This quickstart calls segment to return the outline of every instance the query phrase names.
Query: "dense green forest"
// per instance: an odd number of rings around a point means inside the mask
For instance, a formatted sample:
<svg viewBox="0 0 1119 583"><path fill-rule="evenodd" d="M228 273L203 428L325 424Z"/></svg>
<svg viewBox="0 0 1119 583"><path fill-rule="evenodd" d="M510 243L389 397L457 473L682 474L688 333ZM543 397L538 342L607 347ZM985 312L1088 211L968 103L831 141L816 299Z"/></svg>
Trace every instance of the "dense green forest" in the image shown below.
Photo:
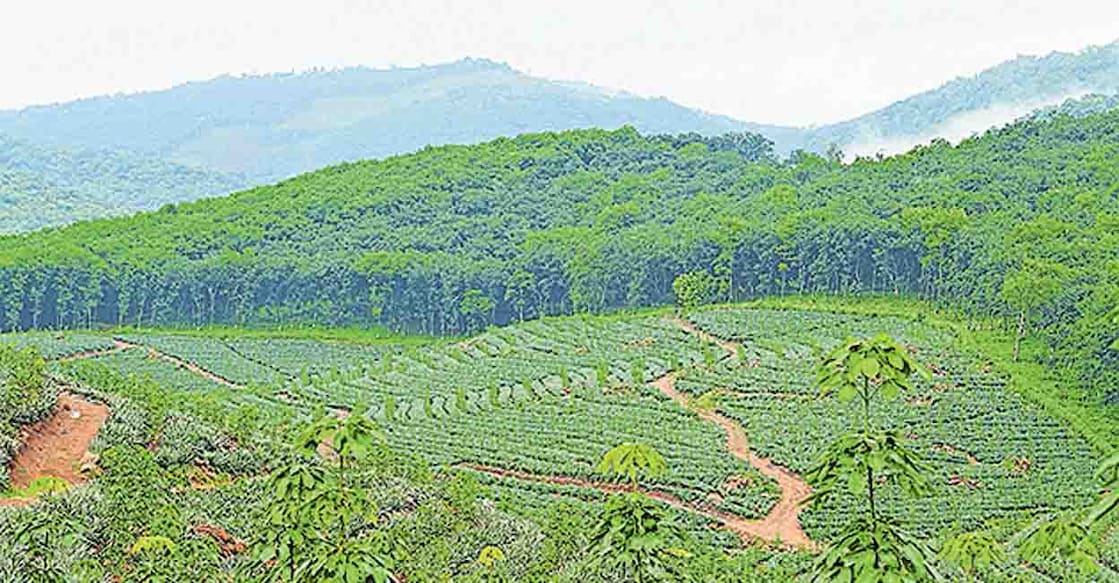
<svg viewBox="0 0 1119 583"><path fill-rule="evenodd" d="M410 332L445 335L547 315L672 303L676 277L699 270L705 300L737 300L769 294L886 292L928 298L976 314L1001 316L1024 336L1040 329L1051 344L1050 361L1101 391L1114 381L1116 326L1108 316L1119 299L1119 166L1119 111L1024 121L955 146L939 142L898 157L845 164L806 153L778 162L763 138L752 134L644 136L631 129L535 134L478 145L429 148L413 155L336 166L267 187L129 217L0 239L0 328L86 327L95 324L180 325L277 323L380 324Z"/></svg>
<svg viewBox="0 0 1119 583"><path fill-rule="evenodd" d="M120 215L157 208L165 203L195 200L204 196L224 194L245 187L248 183L239 177L184 166L121 151L87 150L47 147L0 135L0 233L20 232L86 219Z"/></svg>

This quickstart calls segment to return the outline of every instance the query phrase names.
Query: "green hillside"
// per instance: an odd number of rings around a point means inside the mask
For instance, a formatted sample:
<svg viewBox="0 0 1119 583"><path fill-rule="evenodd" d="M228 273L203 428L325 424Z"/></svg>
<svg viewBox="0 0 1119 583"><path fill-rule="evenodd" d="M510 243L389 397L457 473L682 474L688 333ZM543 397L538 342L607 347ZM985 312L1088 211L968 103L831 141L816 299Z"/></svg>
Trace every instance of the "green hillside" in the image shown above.
<svg viewBox="0 0 1119 583"><path fill-rule="evenodd" d="M119 151L66 149L40 146L0 135L0 233L11 233L64 224L78 220L123 215L157 208L163 204L225 194L245 186L247 182L235 176L197 169Z"/></svg>
<svg viewBox="0 0 1119 583"><path fill-rule="evenodd" d="M1119 443L1119 111L1104 97L1071 102L954 146L943 140L895 157L850 163L803 152L783 160L760 134L644 135L632 128L538 133L333 166L272 185L129 216L0 237L0 331L0 433L0 581L61 580L75 571L92 580L333 580L352 570L360 581L629 581L649 572L670 581L802 581L861 555L850 537L899 538L893 556L934 568L952 581L1105 581L1119 576L1113 470ZM1072 556L1052 550L1056 536L1079 542ZM645 548L641 565L625 562L630 544Z"/></svg>
<svg viewBox="0 0 1119 583"><path fill-rule="evenodd" d="M447 144L470 144L523 133L630 126L645 134L757 132L774 141L774 153L782 158L798 148L822 154L836 147L849 156L901 152L939 137L956 140L1088 93L1119 94L1119 43L1075 53L1055 53L1042 57L1022 57L848 121L814 128L786 127L746 122L689 109L664 99L647 99L581 84L539 79L487 60L467 59L442 65L382 70L360 68L262 76L224 77L182 85L169 90L92 98L68 103L0 112L0 149L0 232L22 231L85 219L158 209L162 204L222 194L247 185L268 183L341 162L391 156Z"/></svg>

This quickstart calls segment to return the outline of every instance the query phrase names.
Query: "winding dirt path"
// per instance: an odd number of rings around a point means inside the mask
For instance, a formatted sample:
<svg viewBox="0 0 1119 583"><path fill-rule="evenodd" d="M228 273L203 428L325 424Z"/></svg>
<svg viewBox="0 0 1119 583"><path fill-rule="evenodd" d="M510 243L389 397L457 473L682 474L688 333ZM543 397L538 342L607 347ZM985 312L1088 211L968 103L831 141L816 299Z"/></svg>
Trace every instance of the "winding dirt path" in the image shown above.
<svg viewBox="0 0 1119 583"><path fill-rule="evenodd" d="M11 488L17 490L26 489L36 479L49 476L59 478L73 484L84 482L86 478L81 473L81 467L88 454L89 446L108 417L109 411L105 405L91 402L71 393L61 393L55 412L45 420L23 429L23 443L10 468ZM36 501L31 498L0 499L0 506L23 506Z"/></svg>
<svg viewBox="0 0 1119 583"><path fill-rule="evenodd" d="M118 338L113 338L113 348L105 348L93 350L84 350L71 355L61 356L55 359L61 362L68 360L75 360L83 358L94 358L136 348L146 350L151 358L159 358L206 379L231 388L245 388L245 386L227 378L188 361L146 345L140 345Z"/></svg>
<svg viewBox="0 0 1119 583"><path fill-rule="evenodd" d="M719 426L727 434L727 449L736 457L748 463L762 474L775 480L781 490L781 498L764 519L740 523L736 529L742 536L752 536L771 541L779 540L792 546L803 548L816 548L815 544L805 533L799 522L799 514L805 501L811 493L811 488L800 476L768 459L756 455L749 448L745 432L737 422L715 411L707 411L693 408L688 397L675 388L676 373L669 373L651 383L655 388L681 406L691 411L704 420ZM715 337L701 330L690 322L676 317L669 320L679 327L703 340L715 343L729 353L732 359L737 358L738 345Z"/></svg>
<svg viewBox="0 0 1119 583"><path fill-rule="evenodd" d="M59 357L54 360L61 362L89 358L93 358L132 349L141 349L147 351L150 357L163 360L216 383L235 389L243 389L244 386L198 365L175 356L163 352L150 346L129 342L119 338L113 338L114 348L88 350Z"/></svg>
<svg viewBox="0 0 1119 583"><path fill-rule="evenodd" d="M731 454L748 463L762 474L775 480L781 492L781 498L764 518L757 520L740 520L726 525L745 538L753 537L771 541L779 540L788 545L800 548L815 548L815 544L804 532L799 522L799 514L804 502L812 491L805 481L793 472L753 453L749 448L745 432L738 423L716 412L696 409L690 406L688 397L675 389L675 373L669 373L651 384L679 405L693 412L702 419L717 425L727 434L726 447Z"/></svg>
<svg viewBox="0 0 1119 583"><path fill-rule="evenodd" d="M499 478L509 478L521 481L590 489L610 494L632 492L638 492L666 504L707 518L719 522L724 529L736 533L746 544L759 538L772 542L779 540L774 536L765 536L764 532L756 527L765 520L751 520L716 508L711 504L686 502L671 494L658 490L637 487L627 484L622 484L561 475L542 475L488 465L462 463L453 467L486 474ZM782 544L793 547L803 547L808 546L781 538Z"/></svg>
<svg viewBox="0 0 1119 583"><path fill-rule="evenodd" d="M114 339L114 342L120 350L136 348L146 350L151 358L158 358L163 360L216 383L235 389L243 389L245 386L231 380L206 369L196 364L166 353L160 351L150 346L132 343L119 339Z"/></svg>
<svg viewBox="0 0 1119 583"><path fill-rule="evenodd" d="M738 352L738 344L717 337L699 328L693 323L678 316L673 316L667 320L689 333L704 341L716 344L730 354L730 357L736 359Z"/></svg>
<svg viewBox="0 0 1119 583"><path fill-rule="evenodd" d="M705 421L718 425L727 435L726 447L731 454L748 463L762 474L776 480L782 496L765 517L758 519L747 519L702 503L689 503L662 491L640 488L635 489L663 503L716 520L726 529L736 533L745 542L760 540L778 542L787 547L814 550L819 547L804 532L799 522L799 514L805 501L811 493L809 485L795 473L750 451L746 434L737 422L714 411L706 411L693 408L687 396L675 389L676 373L668 373L650 384L680 406L694 413ZM636 490L629 485L596 481L569 476L543 475L478 464L459 464L455 466L501 478L511 478L524 481L588 488L607 493L631 492ZM732 359L737 358L738 347L735 343L723 340L704 332L691 323L679 318L671 318L671 322L700 339L717 344L728 353Z"/></svg>

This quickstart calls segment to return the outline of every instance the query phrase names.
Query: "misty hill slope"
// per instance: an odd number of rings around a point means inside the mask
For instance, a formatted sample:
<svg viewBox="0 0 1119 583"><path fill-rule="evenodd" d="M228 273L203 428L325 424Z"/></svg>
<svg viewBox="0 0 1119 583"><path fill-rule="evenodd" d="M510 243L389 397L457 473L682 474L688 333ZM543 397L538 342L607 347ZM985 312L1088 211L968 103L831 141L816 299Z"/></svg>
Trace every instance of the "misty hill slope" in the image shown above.
<svg viewBox="0 0 1119 583"><path fill-rule="evenodd" d="M985 70L971 77L955 79L935 89L915 95L884 108L847 121L808 130L801 134L786 134L774 137L779 151L801 148L823 153L833 143L849 155L896 154L939 137L954 142L993 127L1004 125L1037 110L1061 104L1067 100L1091 94L1113 95L1119 92L1119 42L1074 53L1054 52L1044 56L1023 56Z"/></svg>
<svg viewBox="0 0 1119 583"><path fill-rule="evenodd" d="M0 114L0 131L57 145L114 148L155 156L178 164L244 175L256 182L269 182L342 161L383 157L413 151L429 145L472 143L530 132L592 127L611 129L626 125L651 133L697 132L711 135L748 128L742 122L689 109L663 99L645 99L586 86L534 78L492 61L468 59L438 66L384 70L362 68L251 77L225 77L182 85L165 91L102 97Z"/></svg>
<svg viewBox="0 0 1119 583"><path fill-rule="evenodd" d="M896 154L939 137L954 142L1084 94L1119 94L1119 42L1078 52L1020 57L850 120L815 128L798 128L752 123L690 109L664 99L643 98L586 85L537 78L485 59L466 59L441 65L383 70L361 68L263 76L225 77L187 84L163 91L100 97L0 114L0 130L30 140L65 146L120 149L162 158L175 163L247 176L256 183L270 182L343 161L385 157L435 145L475 143L502 136L590 127L609 129L629 125L644 133L696 132L706 135L735 131L759 132L773 140L779 155L801 148L821 154L834 144L850 155Z"/></svg>
<svg viewBox="0 0 1119 583"><path fill-rule="evenodd" d="M1059 104L1037 110L1030 114L1030 118L1043 120L1065 115L1075 117L1083 117L1108 111L1119 107L1119 94L1106 95L1096 94L1091 94L1080 98L1066 100Z"/></svg>
<svg viewBox="0 0 1119 583"><path fill-rule="evenodd" d="M244 179L118 151L49 148L0 135L0 233L16 232L63 224L78 220L128 214L141 210L157 208L165 204L227 193L246 186Z"/></svg>

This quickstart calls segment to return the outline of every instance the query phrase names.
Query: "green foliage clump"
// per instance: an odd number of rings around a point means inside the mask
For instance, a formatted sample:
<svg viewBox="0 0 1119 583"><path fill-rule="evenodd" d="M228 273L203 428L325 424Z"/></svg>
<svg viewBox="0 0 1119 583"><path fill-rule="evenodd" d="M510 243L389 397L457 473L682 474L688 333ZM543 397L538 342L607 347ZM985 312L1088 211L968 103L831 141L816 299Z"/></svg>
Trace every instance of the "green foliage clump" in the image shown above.
<svg viewBox="0 0 1119 583"><path fill-rule="evenodd" d="M729 286L727 282L717 278L707 271L694 271L677 276L674 280L672 286L677 306L685 310L712 303L725 296Z"/></svg>
<svg viewBox="0 0 1119 583"><path fill-rule="evenodd" d="M662 455L653 448L647 445L639 443L623 443L605 453L596 467L596 472L603 474L612 474L624 477L636 486L638 475L644 474L650 477L656 477L667 471L667 465Z"/></svg>
<svg viewBox="0 0 1119 583"><path fill-rule="evenodd" d="M0 342L0 493L6 489L9 483L8 466L19 447L18 434L20 427L33 423L43 418L53 410L58 392L48 380L45 362L35 347L20 348Z"/></svg>

